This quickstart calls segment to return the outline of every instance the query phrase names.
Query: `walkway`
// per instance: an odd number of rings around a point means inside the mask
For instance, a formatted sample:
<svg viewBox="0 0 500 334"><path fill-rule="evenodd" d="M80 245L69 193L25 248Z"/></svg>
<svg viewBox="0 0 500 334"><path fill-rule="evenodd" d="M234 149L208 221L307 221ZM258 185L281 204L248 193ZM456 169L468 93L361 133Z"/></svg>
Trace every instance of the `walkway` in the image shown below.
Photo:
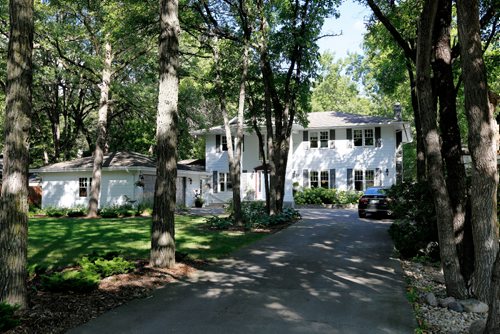
<svg viewBox="0 0 500 334"><path fill-rule="evenodd" d="M391 259L392 245L387 233L389 221L358 219L354 210L308 210L301 210L304 220L247 248L236 253L232 259L220 261L189 281L172 284L156 291L152 298L134 301L107 313L70 333L273 333L413 333L416 325L410 305L405 298L404 285L400 266L397 260Z"/></svg>

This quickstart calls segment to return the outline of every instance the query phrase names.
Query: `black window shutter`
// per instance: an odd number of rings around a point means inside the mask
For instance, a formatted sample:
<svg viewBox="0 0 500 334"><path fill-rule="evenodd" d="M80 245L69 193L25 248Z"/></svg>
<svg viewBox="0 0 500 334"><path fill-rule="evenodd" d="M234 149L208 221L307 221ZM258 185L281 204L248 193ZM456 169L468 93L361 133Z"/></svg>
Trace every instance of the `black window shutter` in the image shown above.
<svg viewBox="0 0 500 334"><path fill-rule="evenodd" d="M245 150L244 139L245 138L243 134L241 141L241 149L244 153Z"/></svg>
<svg viewBox="0 0 500 334"><path fill-rule="evenodd" d="M329 183L330 188L336 188L336 183L335 185L336 179L336 174L335 176L336 170L334 169L330 169L329 179L330 179L329 181L330 185Z"/></svg>
<svg viewBox="0 0 500 334"><path fill-rule="evenodd" d="M348 147L351 148L352 146L352 129L346 129L346 135L348 142Z"/></svg>
<svg viewBox="0 0 500 334"><path fill-rule="evenodd" d="M220 153L221 149L220 150L221 142L221 135L216 135L216 152L219 153Z"/></svg>
<svg viewBox="0 0 500 334"><path fill-rule="evenodd" d="M303 140L304 142L309 141L308 131L303 131Z"/></svg>
<svg viewBox="0 0 500 334"><path fill-rule="evenodd" d="M303 172L303 186L304 188L308 188L309 186L309 171L306 169L304 169Z"/></svg>
<svg viewBox="0 0 500 334"><path fill-rule="evenodd" d="M379 127L375 127L375 146L377 147L381 147L381 142L382 144L381 137L381 128Z"/></svg>
<svg viewBox="0 0 500 334"><path fill-rule="evenodd" d="M335 130L331 129L330 132L330 148L335 148L335 138L336 140L335 136L336 136Z"/></svg>
<svg viewBox="0 0 500 334"><path fill-rule="evenodd" d="M347 186L348 190L354 189L353 188L353 169L347 169Z"/></svg>
<svg viewBox="0 0 500 334"><path fill-rule="evenodd" d="M218 173L217 171L213 171L213 192L216 193L218 192Z"/></svg>

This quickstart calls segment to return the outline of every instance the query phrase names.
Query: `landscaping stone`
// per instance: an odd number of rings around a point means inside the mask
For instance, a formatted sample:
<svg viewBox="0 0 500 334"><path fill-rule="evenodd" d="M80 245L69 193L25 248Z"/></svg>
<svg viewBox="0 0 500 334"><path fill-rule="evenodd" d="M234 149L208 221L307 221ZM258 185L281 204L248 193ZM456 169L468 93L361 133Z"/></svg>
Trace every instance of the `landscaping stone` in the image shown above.
<svg viewBox="0 0 500 334"><path fill-rule="evenodd" d="M452 302L448 305L448 309L457 312L462 312L464 311L463 307L459 302L455 301L453 302Z"/></svg>
<svg viewBox="0 0 500 334"><path fill-rule="evenodd" d="M460 303L463 307L463 308L466 312L477 313L487 313L488 311L488 305L480 301L473 299L469 299L465 300L461 300Z"/></svg>
<svg viewBox="0 0 500 334"><path fill-rule="evenodd" d="M457 300L453 297L447 297L445 298L439 299L438 302L439 306L444 307L442 308L447 308L449 304L456 301Z"/></svg>
<svg viewBox="0 0 500 334"><path fill-rule="evenodd" d="M486 322L488 322L484 319L481 319L474 321L471 325L469 329L469 333L472 334L481 334L483 333L486 326Z"/></svg>
<svg viewBox="0 0 500 334"><path fill-rule="evenodd" d="M438 305L438 302L436 296L431 292L430 292L425 295L425 299L428 305L432 306L434 307Z"/></svg>

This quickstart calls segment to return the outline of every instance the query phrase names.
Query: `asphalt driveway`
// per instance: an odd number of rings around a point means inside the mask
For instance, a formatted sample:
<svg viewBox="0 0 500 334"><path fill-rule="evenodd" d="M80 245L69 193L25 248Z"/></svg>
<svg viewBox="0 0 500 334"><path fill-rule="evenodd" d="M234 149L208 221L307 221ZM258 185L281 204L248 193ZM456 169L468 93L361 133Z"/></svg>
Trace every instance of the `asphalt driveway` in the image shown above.
<svg viewBox="0 0 500 334"><path fill-rule="evenodd" d="M299 333L413 333L416 325L411 308L405 297L404 283L399 262L391 257L392 243L387 233L390 221L359 219L355 210L344 210L308 209L300 211L305 219L290 227L235 253L231 259L219 261L189 280L171 284L156 291L152 297L133 301L69 332L77 333Z"/></svg>

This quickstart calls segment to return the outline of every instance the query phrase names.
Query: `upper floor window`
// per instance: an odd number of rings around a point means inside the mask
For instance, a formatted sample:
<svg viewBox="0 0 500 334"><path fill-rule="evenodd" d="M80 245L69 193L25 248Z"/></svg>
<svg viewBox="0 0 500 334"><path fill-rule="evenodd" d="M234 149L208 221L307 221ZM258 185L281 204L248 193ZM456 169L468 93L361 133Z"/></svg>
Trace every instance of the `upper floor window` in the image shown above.
<svg viewBox="0 0 500 334"><path fill-rule="evenodd" d="M312 131L314 132L310 132L309 139L311 148L328 148L329 136L329 132L327 131Z"/></svg>
<svg viewBox="0 0 500 334"><path fill-rule="evenodd" d="M228 149L227 140L227 136L222 136L221 141L222 151L227 151Z"/></svg>
<svg viewBox="0 0 500 334"><path fill-rule="evenodd" d="M79 197L88 197L90 193L92 181L92 178L88 178L84 177L85 178L79 178Z"/></svg>
<svg viewBox="0 0 500 334"><path fill-rule="evenodd" d="M370 128L371 129L354 129L353 132L353 140L354 146L360 147L361 146L374 146L375 137L374 134L374 129Z"/></svg>

